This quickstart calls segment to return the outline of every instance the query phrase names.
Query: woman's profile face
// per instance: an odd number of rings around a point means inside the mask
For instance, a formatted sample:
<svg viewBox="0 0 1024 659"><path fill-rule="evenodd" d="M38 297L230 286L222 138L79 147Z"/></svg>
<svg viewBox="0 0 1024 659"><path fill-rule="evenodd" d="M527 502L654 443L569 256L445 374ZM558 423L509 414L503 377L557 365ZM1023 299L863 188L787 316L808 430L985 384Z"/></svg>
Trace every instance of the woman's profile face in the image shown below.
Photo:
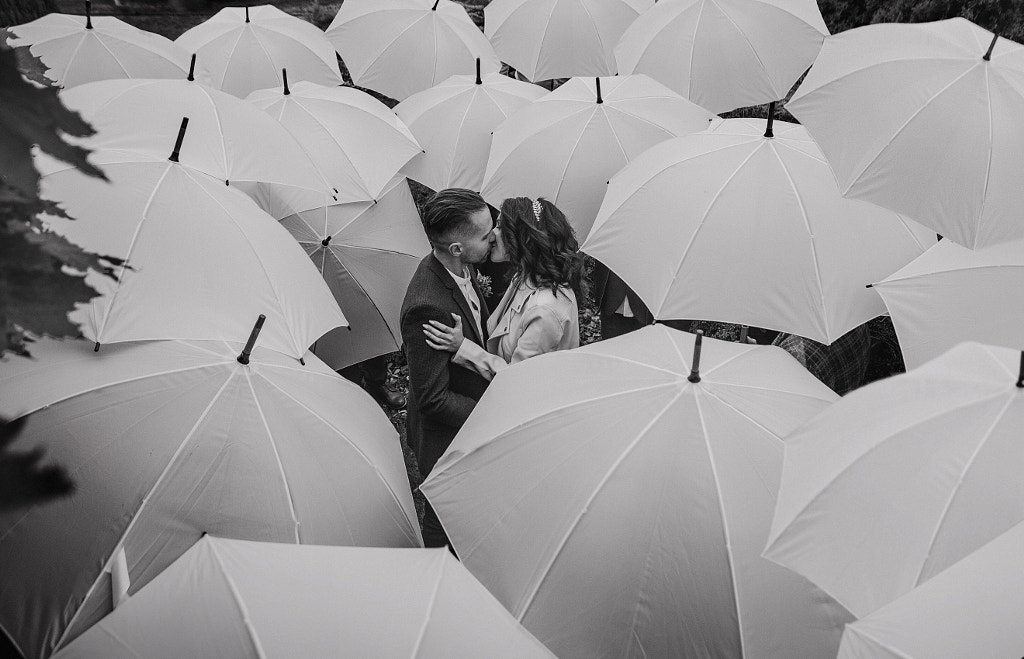
<svg viewBox="0 0 1024 659"><path fill-rule="evenodd" d="M504 239L501 228L500 220L493 230L495 237L495 243L490 253L490 262L504 262L508 261L508 257Z"/></svg>

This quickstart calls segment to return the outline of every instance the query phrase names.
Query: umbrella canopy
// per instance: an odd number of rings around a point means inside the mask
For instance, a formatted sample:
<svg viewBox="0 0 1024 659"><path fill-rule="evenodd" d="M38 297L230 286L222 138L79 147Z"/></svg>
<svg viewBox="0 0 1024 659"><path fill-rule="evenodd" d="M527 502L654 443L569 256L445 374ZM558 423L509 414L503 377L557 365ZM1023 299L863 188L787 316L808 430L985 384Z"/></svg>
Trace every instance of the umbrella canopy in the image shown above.
<svg viewBox="0 0 1024 659"><path fill-rule="evenodd" d="M1024 615L1024 524L1019 524L906 595L846 627L837 659L957 659L970 656L1013 657L1020 653L1022 635L1020 622Z"/></svg>
<svg viewBox="0 0 1024 659"><path fill-rule="evenodd" d="M491 205L499 207L503 199L516 196L545 197L564 212L581 240L588 234L599 209L609 178L640 153L666 139L699 131L719 120L715 115L693 104L646 75L606 78L575 78L513 115L495 130L483 182L482 194Z"/></svg>
<svg viewBox="0 0 1024 659"><path fill-rule="evenodd" d="M788 437L778 503L765 556L809 578L861 618L919 585L1024 519L1024 484L1018 470L1024 459L1021 430L1024 425L1024 398L1019 380L1020 352L970 343L961 345L917 369L871 384L853 392Z"/></svg>
<svg viewBox="0 0 1024 659"><path fill-rule="evenodd" d="M649 75L695 103L716 112L784 99L793 85L814 61L828 32L815 0L662 0L645 12L625 30L614 51L619 74L642 73Z"/></svg>
<svg viewBox="0 0 1024 659"><path fill-rule="evenodd" d="M101 295L79 309L72 318L81 323L84 336L99 343L156 339L242 340L258 315L265 314L270 321L262 344L299 360L316 338L347 322L328 288L289 234L242 192L166 157L159 159L129 151L94 151L90 159L104 171L110 183L82 174L76 167L47 158L39 158L42 196L60 204L76 220L47 216L47 226L89 251L119 258L125 262L115 278L96 275L87 279ZM191 147L191 141L179 142L174 152Z"/></svg>
<svg viewBox="0 0 1024 659"><path fill-rule="evenodd" d="M531 81L578 76L611 76L617 74L612 50L626 28L643 12L654 5L654 0L494 0L485 7L485 31L499 57Z"/></svg>
<svg viewBox="0 0 1024 659"><path fill-rule="evenodd" d="M880 296L864 286L904 265L936 241L934 233L872 204L842 199L827 163L802 126L777 121L766 130L764 120L730 119L706 131L659 144L637 158L612 179L594 227L582 249L609 266L640 295L657 319L692 318L745 324L792 333L827 344L885 311Z"/></svg>
<svg viewBox="0 0 1024 659"><path fill-rule="evenodd" d="M225 7L209 19L181 34L174 42L191 54L196 52L214 87L243 99L254 90L282 86L282 69L287 68L294 83L303 80L326 85L339 85L343 83L333 47L319 28L268 4L251 7Z"/></svg>
<svg viewBox="0 0 1024 659"><path fill-rule="evenodd" d="M656 324L611 340L527 360L499 374L421 488L438 514L462 562L534 634L560 657L825 657L834 654L846 614L807 581L759 557L769 528L782 461L783 436L837 398L780 348L705 340L699 364L692 358L695 336Z"/></svg>
<svg viewBox="0 0 1024 659"><path fill-rule="evenodd" d="M28 23L8 28L17 38L8 41L11 47L28 46L32 54L40 58L47 69L45 75L59 85L68 88L99 80L127 78L184 78L189 68L189 53L165 37L142 30L111 16L90 17L89 12L90 2L86 1L86 16L52 13Z"/></svg>
<svg viewBox="0 0 1024 659"><path fill-rule="evenodd" d="M962 341L972 340L1012 348L1024 347L1024 239L971 251L948 240L943 240L915 260L874 286L885 302L893 321L907 368L914 368L940 355Z"/></svg>
<svg viewBox="0 0 1024 659"><path fill-rule="evenodd" d="M404 177L395 177L377 200L326 205L317 196L292 189L262 188L254 196L295 238L324 278L339 305L345 310L348 327L333 329L318 340L311 350L334 370L400 349L402 344L400 321L401 306L409 283L416 268L430 250L407 182Z"/></svg>
<svg viewBox="0 0 1024 659"><path fill-rule="evenodd" d="M173 145L183 117L189 117L189 133L186 147L178 155L181 163L226 182L259 181L293 185L318 190L325 194L333 191L308 155L289 132L270 117L244 101L195 81L188 81L184 75L178 80L115 80L92 83L62 93L61 100L69 108L76 111L94 127L96 134L80 141L89 148L139 151L165 160L170 152L168 146Z"/></svg>
<svg viewBox="0 0 1024 659"><path fill-rule="evenodd" d="M869 200L907 215L957 242L972 248L1024 237L1020 211L1024 204L1024 187L1018 183L1024 164L1024 46L996 36L961 17L924 24L879 24L852 29L827 39L813 67L787 106L814 137L833 167L844 196Z"/></svg>
<svg viewBox="0 0 1024 659"><path fill-rule="evenodd" d="M416 93L432 87L453 75L472 73L475 61L480 58L484 73L498 72L500 64L490 43L459 3L448 0L346 0L325 33L345 62L354 83L398 100L403 100Z"/></svg>
<svg viewBox="0 0 1024 659"><path fill-rule="evenodd" d="M416 139L401 119L385 105L365 92L349 87L329 87L307 82L301 82L293 86L252 92L246 100L268 113L288 129L335 188L338 199L342 201L363 201L376 199L403 165L422 151Z"/></svg>
<svg viewBox="0 0 1024 659"><path fill-rule="evenodd" d="M346 655L356 657L446 659L453 657L553 657L540 643L524 630L446 549L389 549L301 546L204 537L141 591L55 656L65 659L76 657L193 657L278 658Z"/></svg>
<svg viewBox="0 0 1024 659"><path fill-rule="evenodd" d="M29 414L25 427L10 446L16 450L45 450L47 458L70 469L76 491L66 499L0 515L0 625L29 657L45 657L100 619L124 593L134 594L194 544L205 533L242 539L309 544L416 547L421 544L402 454L394 428L368 395L307 354L305 366L272 350L256 347L245 365L239 362L241 343L160 341L109 346L96 355L88 342L43 340L33 343L33 359L9 360L0 374L0 414L7 418Z"/></svg>
<svg viewBox="0 0 1024 659"><path fill-rule="evenodd" d="M407 125L424 149L424 153L412 159L403 171L409 177L435 190L456 187L480 191L493 132L509 115L548 93L543 88L495 73L484 76L454 76L436 86L411 96L396 107L395 112Z"/></svg>

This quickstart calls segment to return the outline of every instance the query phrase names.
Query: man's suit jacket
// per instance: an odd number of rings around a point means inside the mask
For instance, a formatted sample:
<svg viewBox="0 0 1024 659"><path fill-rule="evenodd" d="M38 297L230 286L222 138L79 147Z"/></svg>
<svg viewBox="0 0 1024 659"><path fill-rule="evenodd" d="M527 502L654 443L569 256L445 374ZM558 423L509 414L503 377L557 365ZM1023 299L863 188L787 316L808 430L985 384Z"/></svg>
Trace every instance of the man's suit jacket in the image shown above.
<svg viewBox="0 0 1024 659"><path fill-rule="evenodd" d="M490 382L475 372L451 363L451 353L429 348L422 326L430 320L436 320L448 326L455 324L450 313L461 314L465 339L484 346L487 337L479 335L472 312L464 295L452 276L434 255L430 254L422 260L410 282L401 310L401 328L404 350L409 368L409 384L407 430L407 443L417 454L421 474L425 477L446 449L473 409ZM473 283L482 304L481 318L484 323L490 313L474 278Z"/></svg>

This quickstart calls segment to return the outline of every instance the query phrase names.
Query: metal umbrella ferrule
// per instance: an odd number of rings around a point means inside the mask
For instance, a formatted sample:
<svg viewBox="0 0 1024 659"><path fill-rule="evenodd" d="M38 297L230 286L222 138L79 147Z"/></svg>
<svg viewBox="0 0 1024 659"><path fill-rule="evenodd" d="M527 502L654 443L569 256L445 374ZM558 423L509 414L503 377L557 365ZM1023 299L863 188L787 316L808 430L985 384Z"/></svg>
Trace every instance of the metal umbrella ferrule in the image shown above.
<svg viewBox="0 0 1024 659"><path fill-rule="evenodd" d="M248 365L250 361L250 355L256 340L261 330L266 318L264 314L260 314L251 332L247 342L241 353L237 358L238 362L244 365Z"/></svg>
<svg viewBox="0 0 1024 659"><path fill-rule="evenodd" d="M703 330L697 330L694 345L694 350L690 374L687 379L692 383L697 383L701 381L699 370L700 359L702 346Z"/></svg>

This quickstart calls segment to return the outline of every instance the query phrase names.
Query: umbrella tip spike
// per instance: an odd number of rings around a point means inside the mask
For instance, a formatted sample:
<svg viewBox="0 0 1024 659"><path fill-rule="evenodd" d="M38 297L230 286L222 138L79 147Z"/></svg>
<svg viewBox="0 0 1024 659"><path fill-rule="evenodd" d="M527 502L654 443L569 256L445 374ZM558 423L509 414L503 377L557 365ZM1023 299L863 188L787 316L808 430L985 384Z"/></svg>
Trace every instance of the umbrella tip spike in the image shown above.
<svg viewBox="0 0 1024 659"><path fill-rule="evenodd" d="M194 71L196 60L196 53L191 54L191 59L189 71L187 79L189 81L194 81Z"/></svg>
<svg viewBox="0 0 1024 659"><path fill-rule="evenodd" d="M437 8L440 1L441 0L435 0L435 2L432 8L432 11L436 11Z"/></svg>
<svg viewBox="0 0 1024 659"><path fill-rule="evenodd" d="M995 46L995 40L999 38L999 35L993 34L992 37L992 42L988 46L988 50L985 51L985 55L981 58L989 62L992 58L992 50Z"/></svg>
<svg viewBox="0 0 1024 659"><path fill-rule="evenodd" d="M600 77L595 77L596 93L596 104L602 104L603 102L601 90Z"/></svg>
<svg viewBox="0 0 1024 659"><path fill-rule="evenodd" d="M245 23L250 23L249 12L249 6L245 4Z"/></svg>
<svg viewBox="0 0 1024 659"><path fill-rule="evenodd" d="M476 60L476 79L475 84L479 85L482 84L481 71L481 58L477 57Z"/></svg>
<svg viewBox="0 0 1024 659"><path fill-rule="evenodd" d="M224 184L225 182L225 186L229 186L230 185L230 181L227 179L225 179Z"/></svg>
<svg viewBox="0 0 1024 659"><path fill-rule="evenodd" d="M1020 363L1018 380L1016 384L1016 387L1024 389L1024 351L1021 351L1021 356Z"/></svg>
<svg viewBox="0 0 1024 659"><path fill-rule="evenodd" d="M241 364L248 365L250 361L250 355L256 340L261 330L266 318L264 314L260 314L256 321L245 346L242 351L236 359Z"/></svg>
<svg viewBox="0 0 1024 659"><path fill-rule="evenodd" d="M874 284L868 283L870 284L866 284L865 287L866 289L870 289L874 287Z"/></svg>
<svg viewBox="0 0 1024 659"><path fill-rule="evenodd" d="M299 360L300 365L301 365L305 366L306 364L304 360L304 358L300 357Z"/></svg>
<svg viewBox="0 0 1024 659"><path fill-rule="evenodd" d="M96 341L93 348L94 352L98 352L100 348L100 342Z"/></svg>
<svg viewBox="0 0 1024 659"><path fill-rule="evenodd" d="M776 102L772 101L769 105L766 128L764 135L765 138L774 138L773 127L773 123L776 106Z"/></svg>
<svg viewBox="0 0 1024 659"><path fill-rule="evenodd" d="M179 131L172 153L169 157L169 160L173 162L179 162L179 157L182 144L189 120L189 117L183 117L180 126Z"/></svg>
<svg viewBox="0 0 1024 659"><path fill-rule="evenodd" d="M322 246L326 247L330 244L331 238L330 234L329 235L322 239L321 244Z"/></svg>
<svg viewBox="0 0 1024 659"><path fill-rule="evenodd" d="M93 29L91 18L91 0L85 0L86 24L86 29Z"/></svg>
<svg viewBox="0 0 1024 659"><path fill-rule="evenodd" d="M282 67L283 95L289 95L290 93L287 76L287 69Z"/></svg>
<svg viewBox="0 0 1024 659"><path fill-rule="evenodd" d="M690 374L687 379L692 383L697 383L701 381L699 370L700 357L701 353L703 334L703 330L697 330L694 345L694 350Z"/></svg>

